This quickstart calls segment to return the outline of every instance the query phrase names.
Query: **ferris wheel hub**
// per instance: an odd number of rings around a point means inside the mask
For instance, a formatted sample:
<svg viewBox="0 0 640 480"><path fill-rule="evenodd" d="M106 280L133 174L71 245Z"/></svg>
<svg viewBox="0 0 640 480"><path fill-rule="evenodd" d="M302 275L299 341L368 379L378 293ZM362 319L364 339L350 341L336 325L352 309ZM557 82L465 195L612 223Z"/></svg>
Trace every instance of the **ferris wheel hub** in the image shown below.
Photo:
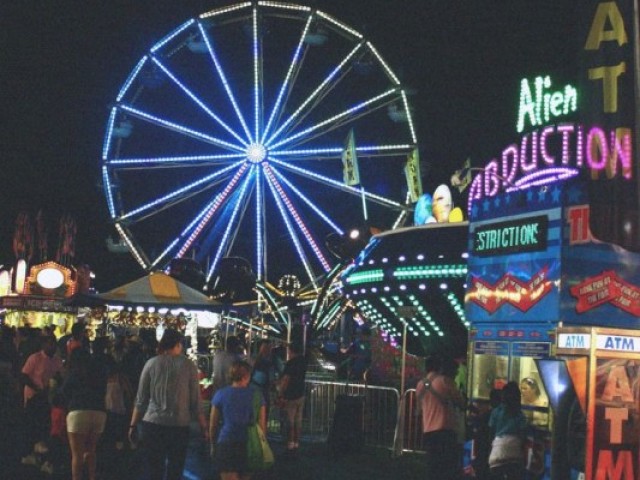
<svg viewBox="0 0 640 480"><path fill-rule="evenodd" d="M246 151L246 155L248 160L253 163L259 163L266 159L267 155L267 151L266 147L262 144L258 143L253 143L248 146Z"/></svg>

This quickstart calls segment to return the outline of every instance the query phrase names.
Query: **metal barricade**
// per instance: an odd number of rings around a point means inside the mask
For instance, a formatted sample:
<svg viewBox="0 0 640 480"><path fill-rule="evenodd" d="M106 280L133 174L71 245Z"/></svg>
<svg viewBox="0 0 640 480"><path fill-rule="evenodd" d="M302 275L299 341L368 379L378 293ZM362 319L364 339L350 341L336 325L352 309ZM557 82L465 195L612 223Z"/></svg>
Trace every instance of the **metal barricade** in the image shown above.
<svg viewBox="0 0 640 480"><path fill-rule="evenodd" d="M396 454L400 454L404 452L423 452L422 439L422 419L421 415L418 411L418 407L415 389L409 389L405 391L402 400L401 409L402 415L398 415L398 421L396 443L394 450Z"/></svg>
<svg viewBox="0 0 640 480"><path fill-rule="evenodd" d="M335 410L335 401L338 395L344 394L362 396L364 401L363 424L366 445L391 449L393 445L400 396L397 389L389 387L316 380L306 380L305 405L303 416L303 429L302 434L318 441L326 441L332 424ZM281 429L281 412L276 408L272 408L270 412L269 430L270 434L285 434Z"/></svg>

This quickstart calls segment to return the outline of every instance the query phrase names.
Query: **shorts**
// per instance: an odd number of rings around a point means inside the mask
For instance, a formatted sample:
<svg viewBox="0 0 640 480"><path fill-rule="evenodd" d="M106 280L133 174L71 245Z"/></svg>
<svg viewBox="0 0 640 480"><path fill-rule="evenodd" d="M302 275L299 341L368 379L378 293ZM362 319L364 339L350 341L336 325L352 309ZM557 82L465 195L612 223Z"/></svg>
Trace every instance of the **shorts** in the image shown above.
<svg viewBox="0 0 640 480"><path fill-rule="evenodd" d="M290 400L286 400L284 409L286 413L289 425L295 425L300 427L302 423L303 412L304 402L305 397L304 396L297 399Z"/></svg>
<svg viewBox="0 0 640 480"><path fill-rule="evenodd" d="M85 410L75 410L68 413L66 421L67 425L67 432L71 433L90 434L101 434L104 430L107 416L105 411Z"/></svg>
<svg viewBox="0 0 640 480"><path fill-rule="evenodd" d="M242 474L247 473L247 446L246 442L223 442L216 445L215 460L216 467L219 472L236 472Z"/></svg>

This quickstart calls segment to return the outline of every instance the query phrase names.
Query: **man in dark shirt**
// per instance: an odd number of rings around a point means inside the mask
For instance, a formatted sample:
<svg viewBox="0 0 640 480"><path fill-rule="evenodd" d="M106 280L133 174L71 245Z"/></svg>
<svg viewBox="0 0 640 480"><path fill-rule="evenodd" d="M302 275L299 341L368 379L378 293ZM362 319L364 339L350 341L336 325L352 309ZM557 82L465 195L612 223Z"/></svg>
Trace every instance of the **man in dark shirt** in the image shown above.
<svg viewBox="0 0 640 480"><path fill-rule="evenodd" d="M279 387L280 396L284 399L284 409L287 415L288 431L288 437L287 450L289 454L298 450L299 444L299 440L302 422L302 415L304 402L306 367L306 360L302 354L302 349L300 345L292 343L289 347L289 359L285 365L283 375Z"/></svg>

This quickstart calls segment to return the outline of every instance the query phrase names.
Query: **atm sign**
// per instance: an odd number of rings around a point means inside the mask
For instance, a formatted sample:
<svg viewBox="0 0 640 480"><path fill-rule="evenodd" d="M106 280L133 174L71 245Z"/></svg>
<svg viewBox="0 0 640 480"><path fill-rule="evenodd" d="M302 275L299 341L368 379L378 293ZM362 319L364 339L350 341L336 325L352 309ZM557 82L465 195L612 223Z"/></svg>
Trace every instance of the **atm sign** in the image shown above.
<svg viewBox="0 0 640 480"><path fill-rule="evenodd" d="M640 353L640 337L605 335L597 335L597 348L601 350L608 350L628 352Z"/></svg>
<svg viewBox="0 0 640 480"><path fill-rule="evenodd" d="M591 336L590 334L568 333L562 333L558 335L558 348L567 349L590 349L591 343L590 345Z"/></svg>

